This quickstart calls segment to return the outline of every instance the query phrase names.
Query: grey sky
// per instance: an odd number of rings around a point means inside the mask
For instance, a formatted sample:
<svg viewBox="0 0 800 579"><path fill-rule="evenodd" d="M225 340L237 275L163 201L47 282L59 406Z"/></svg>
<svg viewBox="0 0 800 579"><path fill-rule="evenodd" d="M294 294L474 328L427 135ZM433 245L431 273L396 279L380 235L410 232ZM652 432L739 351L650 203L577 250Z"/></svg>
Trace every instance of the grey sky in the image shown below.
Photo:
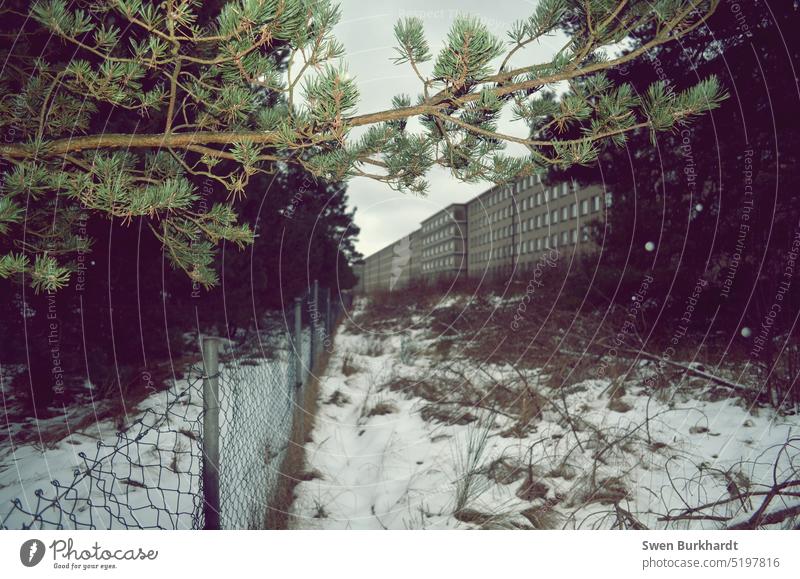
<svg viewBox="0 0 800 579"><path fill-rule="evenodd" d="M398 18L415 15L423 20L428 41L435 56L443 44L454 19L458 14L468 13L478 16L497 37L506 42L506 32L514 21L530 16L537 0L497 0L490 2L475 0L379 0L375 1L341 0L342 19L335 32L346 49L345 61L352 76L356 79L361 95L358 111L362 114L390 108L392 96L401 93L411 94L413 100L421 90L420 82L408 65L395 65L391 60L396 54L394 50L393 27ZM445 171L436 169L428 176L431 184L427 197L418 197L393 191L383 183L360 177L350 181L348 191L351 206L357 206L356 223L361 229L358 248L364 255L368 255L417 228L420 221L451 203L464 201L489 187L491 183L465 184L458 181ZM540 62L558 50L565 40L560 36L543 39L542 44L520 52L513 62ZM502 122L503 131L524 135L524 128L508 122ZM430 61L422 70L425 75L433 65Z"/></svg>

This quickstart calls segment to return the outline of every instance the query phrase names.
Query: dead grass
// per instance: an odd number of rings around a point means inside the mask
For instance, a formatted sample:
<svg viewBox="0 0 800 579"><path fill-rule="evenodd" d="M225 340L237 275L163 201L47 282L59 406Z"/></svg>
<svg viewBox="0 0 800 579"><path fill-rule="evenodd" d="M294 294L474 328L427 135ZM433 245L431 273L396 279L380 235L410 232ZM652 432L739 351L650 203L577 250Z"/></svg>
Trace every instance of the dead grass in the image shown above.
<svg viewBox="0 0 800 579"><path fill-rule="evenodd" d="M549 490L548 486L536 478L533 474L529 472L525 480L515 494L521 499L532 502L537 500L546 498Z"/></svg>
<svg viewBox="0 0 800 579"><path fill-rule="evenodd" d="M554 508L556 501L545 501L544 505L530 507L520 512L529 522L534 529L541 530L557 529L561 527L563 518Z"/></svg>
<svg viewBox="0 0 800 579"><path fill-rule="evenodd" d="M466 410L462 406L455 404L427 404L421 408L420 413L421 418L428 422L434 422L449 425L466 425L477 421L478 417Z"/></svg>
<svg viewBox="0 0 800 579"><path fill-rule="evenodd" d="M434 356L440 359L447 359L451 351L453 344L453 339L440 339L435 342L434 349Z"/></svg>
<svg viewBox="0 0 800 579"><path fill-rule="evenodd" d="M628 491L620 477L607 477L598 481L593 488L589 488L586 492L576 497L577 504L584 506L593 503L599 503L603 505L614 505L630 497Z"/></svg>
<svg viewBox="0 0 800 579"><path fill-rule="evenodd" d="M358 366L354 361L353 356L351 352L347 352L343 355L342 362L342 374L346 377L351 376L358 372L360 368Z"/></svg>
<svg viewBox="0 0 800 579"><path fill-rule="evenodd" d="M415 380L408 378L399 377L394 379L381 388L387 388L393 392L399 392L410 398L418 397L431 402L435 402L442 399L442 395L434 383L428 380Z"/></svg>
<svg viewBox="0 0 800 579"><path fill-rule="evenodd" d="M339 407L342 407L351 402L351 398L337 389L331 395L325 403L331 405L335 405Z"/></svg>
<svg viewBox="0 0 800 579"><path fill-rule="evenodd" d="M453 514L454 518L462 522L474 525L481 530L531 530L533 527L520 522L517 513L511 512L484 513L475 509L465 508L457 511Z"/></svg>
<svg viewBox="0 0 800 579"><path fill-rule="evenodd" d="M277 530L290 528L291 520L290 510L295 498L294 491L299 482L319 477L318 473L308 471L305 456L305 445L309 440L314 426L320 389L319 377L324 374L330 360L330 354L323 350L311 374L311 378L303 388L303 395L295 408L292 431L285 456L280 468L276 489L268 505L263 528Z"/></svg>
<svg viewBox="0 0 800 579"><path fill-rule="evenodd" d="M507 485L518 481L525 476L526 468L523 464L508 458L500 458L493 461L488 467L486 477L500 485Z"/></svg>
<svg viewBox="0 0 800 579"><path fill-rule="evenodd" d="M384 401L378 403L369 410L366 415L368 417L379 416L391 414L397 412L397 407L391 402Z"/></svg>

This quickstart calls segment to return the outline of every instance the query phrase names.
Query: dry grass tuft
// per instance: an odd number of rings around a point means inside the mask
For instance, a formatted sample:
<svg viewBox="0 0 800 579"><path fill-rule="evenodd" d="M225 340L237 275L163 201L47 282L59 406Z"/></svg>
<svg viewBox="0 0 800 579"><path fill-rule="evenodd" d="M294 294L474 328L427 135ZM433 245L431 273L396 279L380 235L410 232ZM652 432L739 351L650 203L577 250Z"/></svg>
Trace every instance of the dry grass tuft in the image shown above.
<svg viewBox="0 0 800 579"><path fill-rule="evenodd" d="M387 388L393 392L399 392L409 398L421 398L430 402L435 402L441 400L442 396L438 389L432 382L424 380L415 380L399 377L384 385L382 388Z"/></svg>
<svg viewBox="0 0 800 579"><path fill-rule="evenodd" d="M520 499L532 502L537 500L546 498L549 488L547 485L540 481L535 479L531 473L529 473L525 480L517 491L516 494Z"/></svg>
<svg viewBox="0 0 800 579"><path fill-rule="evenodd" d="M348 352L344 354L342 361L342 373L345 377L349 377L357 373L360 369L358 365L354 361L352 353Z"/></svg>
<svg viewBox="0 0 800 579"><path fill-rule="evenodd" d="M397 412L397 407L393 403L384 401L385 402L380 402L374 406L367 412L366 416L369 417L386 415L391 414Z"/></svg>
<svg viewBox="0 0 800 579"><path fill-rule="evenodd" d="M539 530L543 530L556 529L561 527L563 518L554 508L556 501L545 501L544 505L530 507L524 510L520 513L529 521L534 529Z"/></svg>
<svg viewBox="0 0 800 579"><path fill-rule="evenodd" d="M421 408L420 413L421 418L427 422L435 422L447 425L466 425L477 421L478 417L466 410L462 407L454 404L427 404Z"/></svg>
<svg viewBox="0 0 800 579"><path fill-rule="evenodd" d="M628 498L628 491L620 477L608 477L599 481L595 486L584 498L583 503L587 504L596 502L605 505L610 505L618 503Z"/></svg>
<svg viewBox="0 0 800 579"><path fill-rule="evenodd" d="M325 403L325 404L338 406L339 407L343 407L351 402L351 398L337 389L331 395Z"/></svg>
<svg viewBox="0 0 800 579"><path fill-rule="evenodd" d="M498 484L503 485L511 484L519 480L525 476L526 468L525 466L509 458L500 458L493 461L489 466L486 477Z"/></svg>

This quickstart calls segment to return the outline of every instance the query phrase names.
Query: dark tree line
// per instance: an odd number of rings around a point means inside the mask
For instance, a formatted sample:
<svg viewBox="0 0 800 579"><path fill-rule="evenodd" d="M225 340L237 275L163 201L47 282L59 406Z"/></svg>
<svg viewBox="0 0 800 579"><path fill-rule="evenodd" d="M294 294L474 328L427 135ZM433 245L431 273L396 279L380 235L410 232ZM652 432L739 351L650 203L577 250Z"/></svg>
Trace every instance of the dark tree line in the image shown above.
<svg viewBox="0 0 800 579"><path fill-rule="evenodd" d="M783 363L769 379L782 382L782 394L794 384L798 369L796 365L797 323L800 312L800 284L798 254L800 247L800 130L797 67L800 45L796 34L800 20L797 3L757 1L721 4L707 25L677 43L659 47L640 60L609 72L614 82L629 82L643 95L651 83L662 80L667 92L676 92L714 73L730 95L718 108L689 126L660 134L654 139L644 131L633 133L622 148L605 148L596 164L556 173L586 183L602 183L614 195L606 224L595 224L592 237L602 248L601 260L588 259L579 272L587 284L593 279L589 296L593 305L628 304L649 272L655 277L646 294L648 307L644 336L653 331L647 347L655 350L677 335L695 345L703 341L721 354L738 351L767 372L783 349Z"/></svg>
<svg viewBox="0 0 800 579"><path fill-rule="evenodd" d="M0 280L0 363L7 369L19 365L26 367L14 380L15 391L27 398L40 418L52 404L70 403L88 380L102 396L119 396L132 389L159 387L165 361L196 353L198 333L215 333L241 340L247 339L266 314L282 307L285 301L303 293L315 278L324 286L347 289L356 282L349 265L357 256L353 242L358 233L343 184L321 182L296 165L275 162L270 173L253 174L242 193L235 197L215 179L189 174L198 196L193 206L198 213L208 212L215 204L234 201L240 222L251 224L256 242L243 248L223 240L220 244L220 258L212 266L221 282L210 288L191 281L184 271L175 268L150 226L159 222L146 215L114 219L101 212L88 210L78 212L72 225L78 237L92 241L91 247L70 254L77 267L67 286L56 291L34 291L23 275ZM25 2L8 3L0 26L3 55L12 50L32 58L60 42L44 29L24 26ZM163 111L141 114L100 101L87 129L91 133L158 132L166 120ZM28 196L24 216L11 235L0 235L0 254L20 250L20 240L51 228L46 215L62 215L66 198L42 194ZM100 57L64 44L59 52L65 65L77 57L102 65ZM205 28L224 2L204 2L198 13L197 27ZM278 69L285 68L286 52L276 43L270 52ZM213 171L222 175L239 167L234 161L223 160ZM138 31L126 26L119 41L123 45ZM277 97L263 90L260 99L266 107ZM10 170L12 164L0 161L1 170Z"/></svg>

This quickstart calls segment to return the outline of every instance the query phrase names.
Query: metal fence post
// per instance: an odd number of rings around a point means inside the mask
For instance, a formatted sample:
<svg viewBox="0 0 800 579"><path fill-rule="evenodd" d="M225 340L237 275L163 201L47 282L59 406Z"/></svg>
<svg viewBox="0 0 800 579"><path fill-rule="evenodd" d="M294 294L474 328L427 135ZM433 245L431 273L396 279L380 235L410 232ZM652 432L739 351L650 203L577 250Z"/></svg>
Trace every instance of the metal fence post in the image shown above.
<svg viewBox="0 0 800 579"><path fill-rule="evenodd" d="M220 494L219 471L219 412L218 369L219 338L213 337L203 337L202 342L203 364L204 369L203 382L203 437L202 441L203 457L202 479L203 485L204 517L204 528L208 530L220 530Z"/></svg>
<svg viewBox="0 0 800 579"><path fill-rule="evenodd" d="M328 286L326 289L326 307L325 322L326 336L330 335L332 331L331 306L331 290Z"/></svg>
<svg viewBox="0 0 800 579"><path fill-rule="evenodd" d="M315 364L315 360L318 353L318 345L317 328L319 321L319 287L318 280L315 279L313 283L312 292L312 301L313 305L311 319L311 338L310 342L311 346L310 365L312 369Z"/></svg>
<svg viewBox="0 0 800 579"><path fill-rule="evenodd" d="M302 298L296 296L295 300L294 317L294 335L295 357L295 378L298 387L302 386L304 377L302 349L303 348L302 325Z"/></svg>

